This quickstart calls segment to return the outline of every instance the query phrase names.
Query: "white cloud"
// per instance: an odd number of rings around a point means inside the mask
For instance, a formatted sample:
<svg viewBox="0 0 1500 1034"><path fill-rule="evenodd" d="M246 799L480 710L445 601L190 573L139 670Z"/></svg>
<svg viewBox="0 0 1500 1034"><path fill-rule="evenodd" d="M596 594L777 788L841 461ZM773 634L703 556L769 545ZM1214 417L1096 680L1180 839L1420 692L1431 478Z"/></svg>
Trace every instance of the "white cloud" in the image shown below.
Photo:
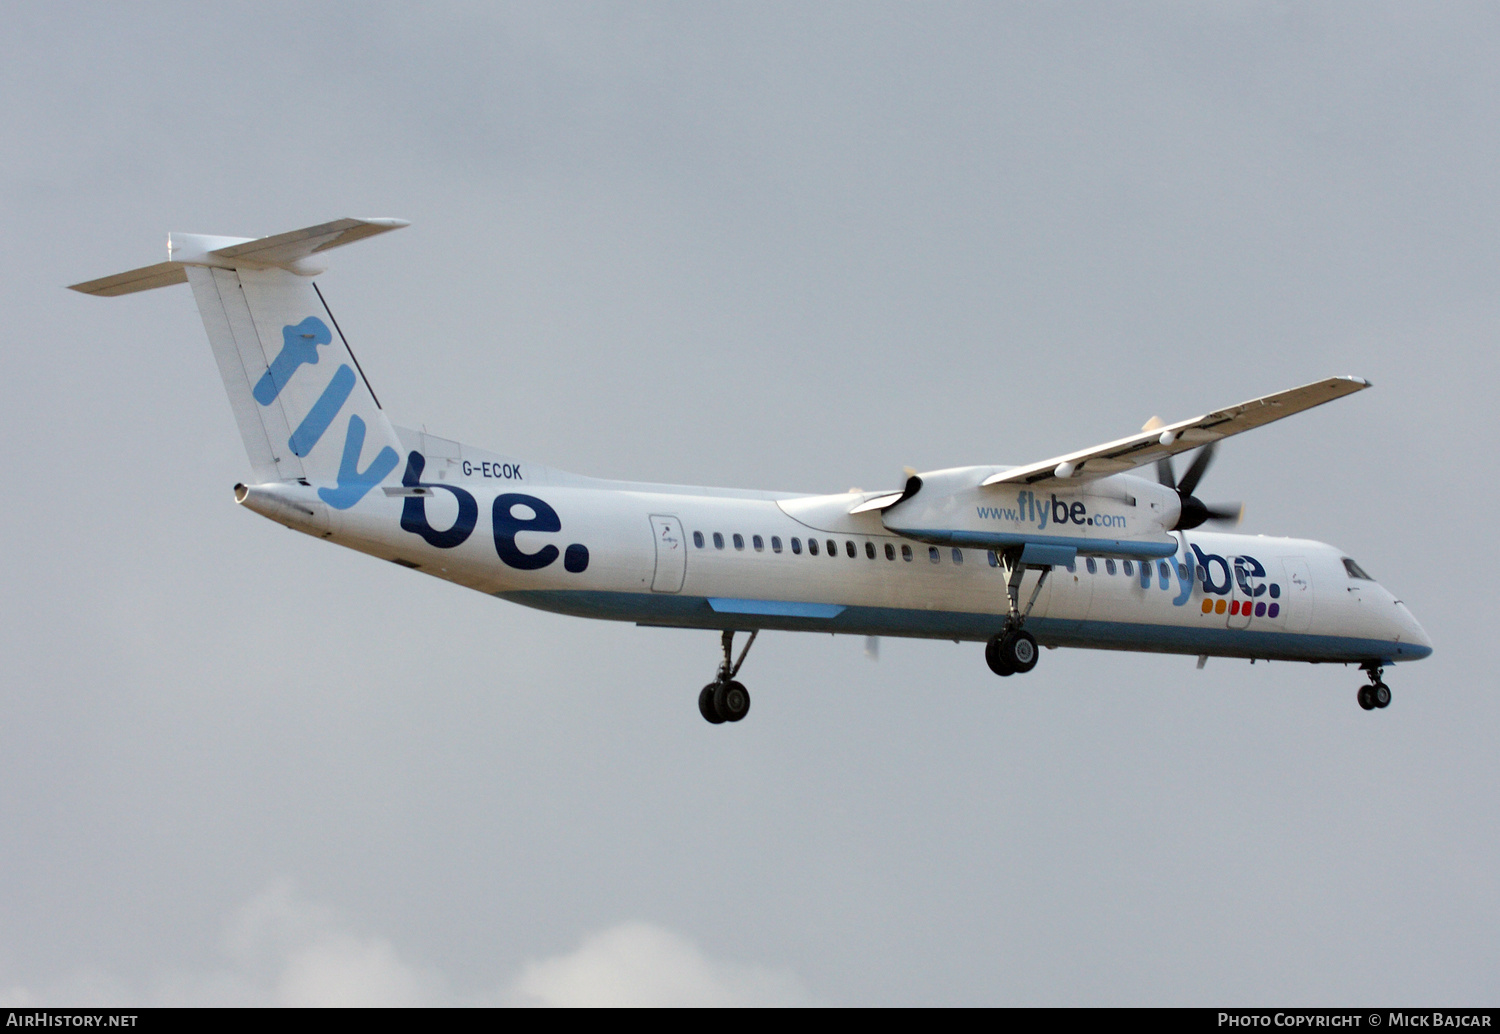
<svg viewBox="0 0 1500 1034"><path fill-rule="evenodd" d="M289 883L277 883L236 910L226 925L223 965L205 972L167 973L143 990L107 973L83 969L61 980L34 985L0 985L0 1007L100 1005L211 1006L246 1005L289 1006L424 1006L496 1004L538 1006L764 1006L812 1004L812 997L791 972L710 959L689 938L647 923L625 923L585 937L575 951L529 963L512 980L476 994L456 995L443 975L405 958L389 940L343 930L330 909L299 897Z"/></svg>
<svg viewBox="0 0 1500 1034"><path fill-rule="evenodd" d="M346 935L326 938L292 953L276 986L276 1004L292 1006L411 1006L438 1003L442 998L432 979L400 959L392 946L383 940L364 940Z"/></svg>
<svg viewBox="0 0 1500 1034"><path fill-rule="evenodd" d="M278 883L236 912L227 930L226 947L238 973L244 974L270 1004L290 1006L406 1006L441 1004L448 996L443 978L402 959L392 943L380 937L362 937L339 928L331 909L296 897L289 883Z"/></svg>
<svg viewBox="0 0 1500 1034"><path fill-rule="evenodd" d="M644 923L626 923L587 937L574 952L527 965L511 987L511 1001L517 1004L559 1006L782 1006L811 1004L811 996L792 973L708 959L695 944L678 934Z"/></svg>

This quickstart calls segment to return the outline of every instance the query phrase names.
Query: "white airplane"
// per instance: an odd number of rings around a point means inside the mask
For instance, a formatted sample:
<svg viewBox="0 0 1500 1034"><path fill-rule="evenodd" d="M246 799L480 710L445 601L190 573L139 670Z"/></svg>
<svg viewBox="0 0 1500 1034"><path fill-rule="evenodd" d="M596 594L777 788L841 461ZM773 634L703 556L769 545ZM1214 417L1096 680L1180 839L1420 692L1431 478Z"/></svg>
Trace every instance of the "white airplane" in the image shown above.
<svg viewBox="0 0 1500 1034"><path fill-rule="evenodd" d="M259 239L172 234L164 263L73 286L88 295L115 296L186 282L192 287L255 477L234 489L239 504L291 528L517 603L571 615L722 632L718 676L698 694L700 713L711 724L740 721L751 699L736 677L757 634L764 629L981 641L989 667L1002 677L1033 670L1040 645L1170 653L1255 659L1358 664L1368 675L1356 698L1365 710L1389 706L1384 667L1430 655L1430 640L1408 609L1340 549L1315 541L1197 531L1207 521L1237 521L1239 506L1209 506L1193 495L1219 440L1369 387L1362 378L1331 378L1167 425L1155 419L1136 435L1022 466L976 466L915 473L898 490L818 495L621 482L572 474L395 426L388 420L313 281L327 250L409 224L395 219L346 219ZM1201 449L1180 479L1173 473L1170 456ZM735 632L750 633L736 660ZM1155 466L1155 479L1128 472Z"/></svg>

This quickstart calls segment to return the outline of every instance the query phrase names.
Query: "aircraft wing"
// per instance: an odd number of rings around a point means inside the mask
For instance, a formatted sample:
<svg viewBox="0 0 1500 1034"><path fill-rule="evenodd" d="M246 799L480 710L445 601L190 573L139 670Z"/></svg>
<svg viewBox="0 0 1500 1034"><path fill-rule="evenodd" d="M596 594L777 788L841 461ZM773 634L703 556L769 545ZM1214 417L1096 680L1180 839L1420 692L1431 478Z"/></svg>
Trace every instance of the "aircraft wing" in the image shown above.
<svg viewBox="0 0 1500 1034"><path fill-rule="evenodd" d="M1174 424L1153 426L1135 435L1061 456L994 474L981 483L985 486L1011 484L1064 486L1130 470L1261 426L1371 386L1369 381L1354 377L1334 377L1256 399Z"/></svg>

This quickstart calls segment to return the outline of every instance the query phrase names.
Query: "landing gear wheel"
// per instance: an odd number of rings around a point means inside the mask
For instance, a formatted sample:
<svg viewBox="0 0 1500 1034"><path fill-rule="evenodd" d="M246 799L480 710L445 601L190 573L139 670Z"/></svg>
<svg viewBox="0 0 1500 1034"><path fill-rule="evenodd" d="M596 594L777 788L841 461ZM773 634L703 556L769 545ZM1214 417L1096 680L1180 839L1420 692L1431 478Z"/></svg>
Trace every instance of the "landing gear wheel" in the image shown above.
<svg viewBox="0 0 1500 1034"><path fill-rule="evenodd" d="M986 645L986 662L993 672L1002 676L1028 672L1036 666L1039 654L1035 639L1026 631L1017 629L993 636Z"/></svg>
<svg viewBox="0 0 1500 1034"><path fill-rule="evenodd" d="M713 706L722 721L737 722L743 719L750 709L750 695L744 686L735 680L724 683L720 683L713 687Z"/></svg>
<svg viewBox="0 0 1500 1034"><path fill-rule="evenodd" d="M703 718L711 724L721 724L726 720L719 715L715 707L714 699L716 684L711 684L704 687L700 694L698 704Z"/></svg>
<svg viewBox="0 0 1500 1034"><path fill-rule="evenodd" d="M1002 640L1001 649L1016 673L1026 674L1035 667L1039 658L1037 643L1030 633L1023 630L1015 630Z"/></svg>
<svg viewBox="0 0 1500 1034"><path fill-rule="evenodd" d="M1374 707L1382 709L1390 705L1391 697L1391 690L1382 682L1376 682L1370 688L1370 696Z"/></svg>
<svg viewBox="0 0 1500 1034"><path fill-rule="evenodd" d="M985 658L989 667L997 676L1009 676L1015 673L1014 667L1006 663L1001 651L1002 635L997 634L988 641L985 650Z"/></svg>
<svg viewBox="0 0 1500 1034"><path fill-rule="evenodd" d="M1361 708L1367 711L1374 709L1377 706L1373 698L1373 687L1366 685L1359 688L1357 695L1357 700Z"/></svg>

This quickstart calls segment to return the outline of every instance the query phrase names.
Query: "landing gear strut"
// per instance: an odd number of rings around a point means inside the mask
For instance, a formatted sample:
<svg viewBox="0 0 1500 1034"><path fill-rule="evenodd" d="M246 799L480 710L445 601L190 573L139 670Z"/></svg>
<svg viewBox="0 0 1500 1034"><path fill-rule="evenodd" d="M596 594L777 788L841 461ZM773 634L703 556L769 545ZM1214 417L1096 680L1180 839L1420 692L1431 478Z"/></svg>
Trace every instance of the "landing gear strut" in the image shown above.
<svg viewBox="0 0 1500 1034"><path fill-rule="evenodd" d="M1020 561L1021 549L1016 547L1004 551L999 558L1005 575L1008 604L1008 615L1003 629L987 642L985 654L987 664L994 673L1001 676L1029 672L1035 667L1038 659L1038 648L1035 638L1022 627L1037 599L1052 569L1050 565L1038 565L1040 576L1024 608L1020 607L1019 600L1022 581L1029 566Z"/></svg>
<svg viewBox="0 0 1500 1034"><path fill-rule="evenodd" d="M1370 662L1363 665L1370 681L1368 685L1362 686L1358 689L1357 700L1363 710L1382 709L1390 705L1391 691L1382 680L1383 670L1378 663Z"/></svg>
<svg viewBox="0 0 1500 1034"><path fill-rule="evenodd" d="M703 718L712 724L741 721L748 713L750 706L750 695L744 686L734 679L759 631L752 631L741 652L737 661L733 660L733 631L725 630L721 635L723 658L715 680L700 691L698 704Z"/></svg>

